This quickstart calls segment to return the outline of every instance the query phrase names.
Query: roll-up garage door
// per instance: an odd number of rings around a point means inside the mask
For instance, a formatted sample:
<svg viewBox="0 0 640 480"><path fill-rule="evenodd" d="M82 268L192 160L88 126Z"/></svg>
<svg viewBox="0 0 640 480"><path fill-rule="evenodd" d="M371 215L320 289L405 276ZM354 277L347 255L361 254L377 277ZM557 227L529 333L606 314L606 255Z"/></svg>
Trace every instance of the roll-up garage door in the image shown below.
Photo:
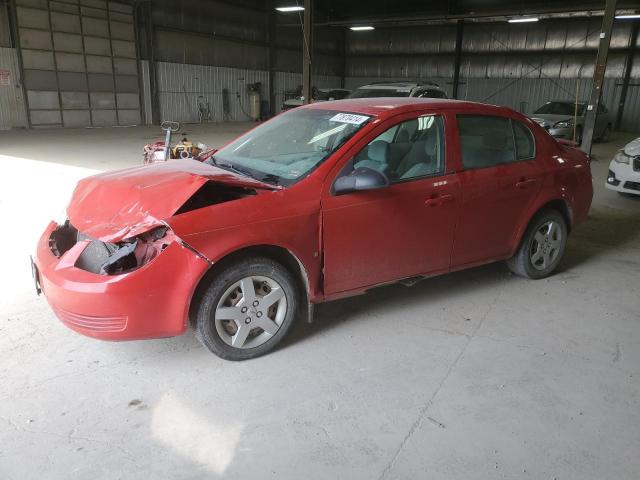
<svg viewBox="0 0 640 480"><path fill-rule="evenodd" d="M127 125L140 123L140 101L132 6L120 3L97 0L16 0L19 39L30 124L34 127L74 127Z"/></svg>

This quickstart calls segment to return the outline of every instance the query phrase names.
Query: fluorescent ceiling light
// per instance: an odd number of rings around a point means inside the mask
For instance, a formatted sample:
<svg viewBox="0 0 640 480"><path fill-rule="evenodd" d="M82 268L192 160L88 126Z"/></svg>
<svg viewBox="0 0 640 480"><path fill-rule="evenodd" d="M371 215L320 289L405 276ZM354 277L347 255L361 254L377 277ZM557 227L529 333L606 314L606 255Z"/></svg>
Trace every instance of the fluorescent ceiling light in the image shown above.
<svg viewBox="0 0 640 480"><path fill-rule="evenodd" d="M297 6L292 6L276 7L276 10L280 12L286 13L290 12L303 11L304 7L295 5Z"/></svg>
<svg viewBox="0 0 640 480"><path fill-rule="evenodd" d="M518 18L512 18L508 20L508 23L521 23L536 22L540 21L538 17L522 17Z"/></svg>
<svg viewBox="0 0 640 480"><path fill-rule="evenodd" d="M355 31L367 31L374 30L374 27L372 26L354 26L350 27L350 30Z"/></svg>
<svg viewBox="0 0 640 480"><path fill-rule="evenodd" d="M616 15L615 18L618 19L640 19L640 14L623 14L619 15Z"/></svg>

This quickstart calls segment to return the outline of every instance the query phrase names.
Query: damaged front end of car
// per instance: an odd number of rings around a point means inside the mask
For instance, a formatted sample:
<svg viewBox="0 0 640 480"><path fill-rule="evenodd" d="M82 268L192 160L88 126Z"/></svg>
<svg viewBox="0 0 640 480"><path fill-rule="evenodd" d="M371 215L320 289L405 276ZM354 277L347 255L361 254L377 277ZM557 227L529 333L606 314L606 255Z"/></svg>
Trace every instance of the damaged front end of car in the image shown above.
<svg viewBox="0 0 640 480"><path fill-rule="evenodd" d="M188 326L189 305L195 288L214 262L184 240L195 230L208 227L198 224L191 212L252 198L278 188L191 160L177 161L100 174L80 181L65 212L64 221L51 221L38 242L32 266L37 293L42 293L58 318L68 327L84 335L107 340L126 340L167 337L182 334ZM177 218L190 219L188 228L176 229L172 222Z"/></svg>
<svg viewBox="0 0 640 480"><path fill-rule="evenodd" d="M54 256L60 258L80 242L85 244L84 248L75 261L74 267L92 273L103 275L116 275L131 272L148 264L173 242L177 240L172 231L166 226L160 226L122 241L116 242L107 242L92 238L80 232L67 220L51 232L49 239L49 247Z"/></svg>

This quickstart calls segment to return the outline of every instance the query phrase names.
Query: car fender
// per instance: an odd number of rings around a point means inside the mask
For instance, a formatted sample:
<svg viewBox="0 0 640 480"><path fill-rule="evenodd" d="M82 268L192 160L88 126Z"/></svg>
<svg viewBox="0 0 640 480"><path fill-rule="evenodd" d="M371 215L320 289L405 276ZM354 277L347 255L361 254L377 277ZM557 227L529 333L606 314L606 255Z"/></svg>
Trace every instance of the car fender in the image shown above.
<svg viewBox="0 0 640 480"><path fill-rule="evenodd" d="M307 294L311 302L320 301L322 297L321 282L321 259L319 243L319 214L313 212L306 214L254 223L184 235L181 237L184 242L208 260L212 267L229 258L242 252L264 253L268 254L269 249L278 249L287 253L298 265L304 281ZM201 277L192 290L195 291L198 284L202 282Z"/></svg>
<svg viewBox="0 0 640 480"><path fill-rule="evenodd" d="M573 218L572 199L568 189L565 186L559 185L553 188L543 188L539 193L524 217L517 229L511 242L510 257L516 252L520 245L528 227L535 215L544 208L548 206L555 208L559 201L564 205L565 211L561 212L567 218L568 222L567 226L570 231L573 224Z"/></svg>

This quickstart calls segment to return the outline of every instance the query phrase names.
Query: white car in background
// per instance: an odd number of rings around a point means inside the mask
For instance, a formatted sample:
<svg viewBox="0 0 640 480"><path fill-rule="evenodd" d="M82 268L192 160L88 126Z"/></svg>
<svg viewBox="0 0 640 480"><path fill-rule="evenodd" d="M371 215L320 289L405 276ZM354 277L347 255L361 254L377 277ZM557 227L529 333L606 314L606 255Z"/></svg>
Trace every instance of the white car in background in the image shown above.
<svg viewBox="0 0 640 480"><path fill-rule="evenodd" d="M607 188L623 193L640 195L640 137L629 143L616 154L610 163L609 170L605 184Z"/></svg>

